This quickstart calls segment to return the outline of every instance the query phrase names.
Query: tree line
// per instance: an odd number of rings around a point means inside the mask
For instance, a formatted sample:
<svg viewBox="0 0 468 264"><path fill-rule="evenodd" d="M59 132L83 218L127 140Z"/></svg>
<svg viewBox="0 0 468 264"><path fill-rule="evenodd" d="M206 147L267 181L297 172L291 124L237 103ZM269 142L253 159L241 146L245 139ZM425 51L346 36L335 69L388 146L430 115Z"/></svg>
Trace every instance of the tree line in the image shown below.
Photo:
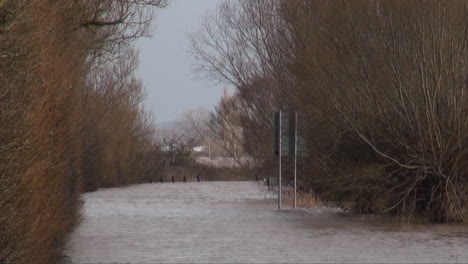
<svg viewBox="0 0 468 264"><path fill-rule="evenodd" d="M353 209L360 212L385 213L435 222L464 222L468 212L468 81L467 77L468 41L468 2L464 0L439 1L435 0L408 1L400 0L359 1L295 0L242 0L227 1L206 16L202 29L191 37L193 55L197 60L196 71L203 76L235 86L235 94L222 100L213 113L212 128L222 138L228 130L241 131L242 136L230 137L235 143L241 145L262 171L271 174L277 169L272 147L273 137L273 113L279 110L300 112L302 117L299 123L307 144L307 154L299 159L299 186L305 190L312 190L321 200L341 204L352 204Z"/></svg>
<svg viewBox="0 0 468 264"><path fill-rule="evenodd" d="M92 191L100 187L113 186L147 181L156 168L159 153L154 137L151 117L142 107L144 92L141 81L134 74L139 61L132 43L137 38L148 35L154 11L167 5L166 0L105 0L101 1L83 0L0 0L0 263L52 263L60 259L66 235L79 220L80 208L79 194L84 191Z"/></svg>

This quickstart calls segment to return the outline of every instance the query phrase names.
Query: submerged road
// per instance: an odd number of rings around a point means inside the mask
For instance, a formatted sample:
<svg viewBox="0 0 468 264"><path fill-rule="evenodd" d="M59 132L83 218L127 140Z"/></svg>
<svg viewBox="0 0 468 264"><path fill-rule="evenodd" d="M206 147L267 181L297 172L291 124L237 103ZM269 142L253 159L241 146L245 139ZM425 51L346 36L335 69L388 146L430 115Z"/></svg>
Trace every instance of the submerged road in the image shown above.
<svg viewBox="0 0 468 264"><path fill-rule="evenodd" d="M252 182L202 182L198 183L182 183L146 184L120 188L105 189L83 195L84 203L83 219L70 238L66 253L71 263L241 263L304 263L323 262L374 263L378 262L395 263L421 262L428 263L468 263L468 225L435 225L412 228L408 231L372 216L362 216L339 213L324 209L312 210L276 210L276 203L264 187Z"/></svg>

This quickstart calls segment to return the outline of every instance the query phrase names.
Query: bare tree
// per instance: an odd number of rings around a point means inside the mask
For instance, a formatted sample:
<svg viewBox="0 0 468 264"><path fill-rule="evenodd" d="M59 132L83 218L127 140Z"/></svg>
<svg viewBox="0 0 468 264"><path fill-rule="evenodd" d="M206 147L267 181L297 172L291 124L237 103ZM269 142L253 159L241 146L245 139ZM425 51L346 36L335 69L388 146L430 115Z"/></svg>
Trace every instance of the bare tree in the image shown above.
<svg viewBox="0 0 468 264"><path fill-rule="evenodd" d="M180 129L182 129L184 134L191 135L192 138L196 139L197 144L206 144L210 139L208 124L210 115L209 111L205 108L199 108L197 109L189 110L183 113L181 118L182 119L178 121Z"/></svg>
<svg viewBox="0 0 468 264"><path fill-rule="evenodd" d="M337 126L362 146L362 156L368 160L368 168L374 167L362 177L344 174L340 179L348 184L352 182L363 196L354 198L371 207L383 206L382 210L387 211L396 209L427 216L435 221L463 221L466 201L466 171L464 166L467 133L466 66L465 62L467 34L466 24L460 22L468 16L466 1L441 2L437 1L410 2L402 1L362 1L354 3L318 1L298 1L292 12L291 20L297 37L297 68L303 72L297 74L320 92L336 115ZM379 187L367 193L362 190L374 184L378 183L389 191L386 198L378 197ZM376 202L369 204L364 202L370 195Z"/></svg>
<svg viewBox="0 0 468 264"><path fill-rule="evenodd" d="M325 199L353 201L356 209L375 212L380 211L423 216L435 221L463 221L466 214L466 178L467 120L465 64L467 30L465 21L467 14L467 1L360 1L356 2L334 1L265 1L246 0L238 2L229 1L219 7L217 13L208 16L202 33L192 36L193 50L199 62L196 68L217 81L226 81L236 86L239 106L221 106L239 112L245 142L259 142L271 135L271 116L273 111L294 109L304 113L303 126L309 152L301 169L308 174L300 182L313 185L315 191ZM266 165L269 159L266 148L255 148Z"/></svg>
<svg viewBox="0 0 468 264"><path fill-rule="evenodd" d="M128 45L137 38L149 35L151 22L154 17L155 8L161 8L167 6L167 0L107 0L101 1L87 0L82 2L82 7L86 14L80 22L80 27L84 28L92 38L90 49L91 55L89 59L95 62L95 67L107 63L111 63L113 59L120 56L121 48Z"/></svg>
<svg viewBox="0 0 468 264"><path fill-rule="evenodd" d="M192 52L197 61L194 69L203 76L234 85L236 92L235 99L221 101L212 119L213 127L219 131L231 131L230 135L242 134L242 136L234 136L237 142L233 145L239 145L243 148L230 148L240 151L248 150L253 152L248 154L257 158L270 159L272 155L265 155L269 146L259 142L268 142L272 137L272 120L273 112L279 109L289 109L294 102L294 93L289 93L287 89L292 89L291 73L286 69L291 62L289 47L292 42L284 20L281 15L281 1L241 0L243 1L227 1L219 6L215 13L207 14L205 22L201 31L191 36ZM251 137L247 140L246 135L257 135L256 140ZM236 157L240 153L231 153ZM236 129L242 133L234 133ZM250 142L247 147L244 142ZM234 114L227 114L230 110ZM236 122L231 124L227 121Z"/></svg>

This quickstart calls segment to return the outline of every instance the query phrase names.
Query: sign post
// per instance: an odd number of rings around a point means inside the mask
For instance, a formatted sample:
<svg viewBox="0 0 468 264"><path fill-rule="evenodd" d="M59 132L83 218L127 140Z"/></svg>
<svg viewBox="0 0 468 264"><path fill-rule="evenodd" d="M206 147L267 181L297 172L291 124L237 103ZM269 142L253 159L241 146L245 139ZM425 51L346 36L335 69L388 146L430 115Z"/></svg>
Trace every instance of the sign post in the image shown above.
<svg viewBox="0 0 468 264"><path fill-rule="evenodd" d="M294 200L293 209L296 209L297 203L297 120L297 112L294 112L294 155Z"/></svg>
<svg viewBox="0 0 468 264"><path fill-rule="evenodd" d="M281 167L282 146L282 121L282 113L283 112L279 111L278 116L279 140L279 147L278 145L279 151L279 156L278 154L279 160L279 168L278 191L278 209L281 209L281 202L282 196L281 198L282 192L282 183L281 179L282 174Z"/></svg>
<svg viewBox="0 0 468 264"><path fill-rule="evenodd" d="M289 115L280 111L275 113L274 119L275 123L275 152L278 156L278 209L281 209L282 201L282 156L285 152L290 150L288 134L290 134L288 130L284 128L289 125Z"/></svg>
<svg viewBox="0 0 468 264"><path fill-rule="evenodd" d="M293 185L294 183L293 189L294 193L293 194L293 208L296 209L297 205L297 166L298 144L298 113L294 111L295 112L290 112L288 116L288 140L289 146L287 154L291 157L295 158L294 159L293 178Z"/></svg>

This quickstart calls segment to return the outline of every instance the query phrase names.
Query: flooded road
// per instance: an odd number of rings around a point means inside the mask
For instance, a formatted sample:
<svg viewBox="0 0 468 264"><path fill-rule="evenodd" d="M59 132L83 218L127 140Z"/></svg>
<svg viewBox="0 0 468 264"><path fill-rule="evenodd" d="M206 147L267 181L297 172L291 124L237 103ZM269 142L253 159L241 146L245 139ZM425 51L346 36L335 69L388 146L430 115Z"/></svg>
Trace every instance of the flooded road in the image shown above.
<svg viewBox="0 0 468 264"><path fill-rule="evenodd" d="M67 247L67 255L72 263L195 263L303 263L324 262L373 263L377 262L396 263L420 262L429 263L468 263L468 229L466 225L428 226L405 232L394 226L368 216L358 216L336 213L331 210L276 210L276 203L264 187L252 182L202 182L198 183L173 183L136 185L122 188L106 189L83 195L85 203L82 222L72 235Z"/></svg>

